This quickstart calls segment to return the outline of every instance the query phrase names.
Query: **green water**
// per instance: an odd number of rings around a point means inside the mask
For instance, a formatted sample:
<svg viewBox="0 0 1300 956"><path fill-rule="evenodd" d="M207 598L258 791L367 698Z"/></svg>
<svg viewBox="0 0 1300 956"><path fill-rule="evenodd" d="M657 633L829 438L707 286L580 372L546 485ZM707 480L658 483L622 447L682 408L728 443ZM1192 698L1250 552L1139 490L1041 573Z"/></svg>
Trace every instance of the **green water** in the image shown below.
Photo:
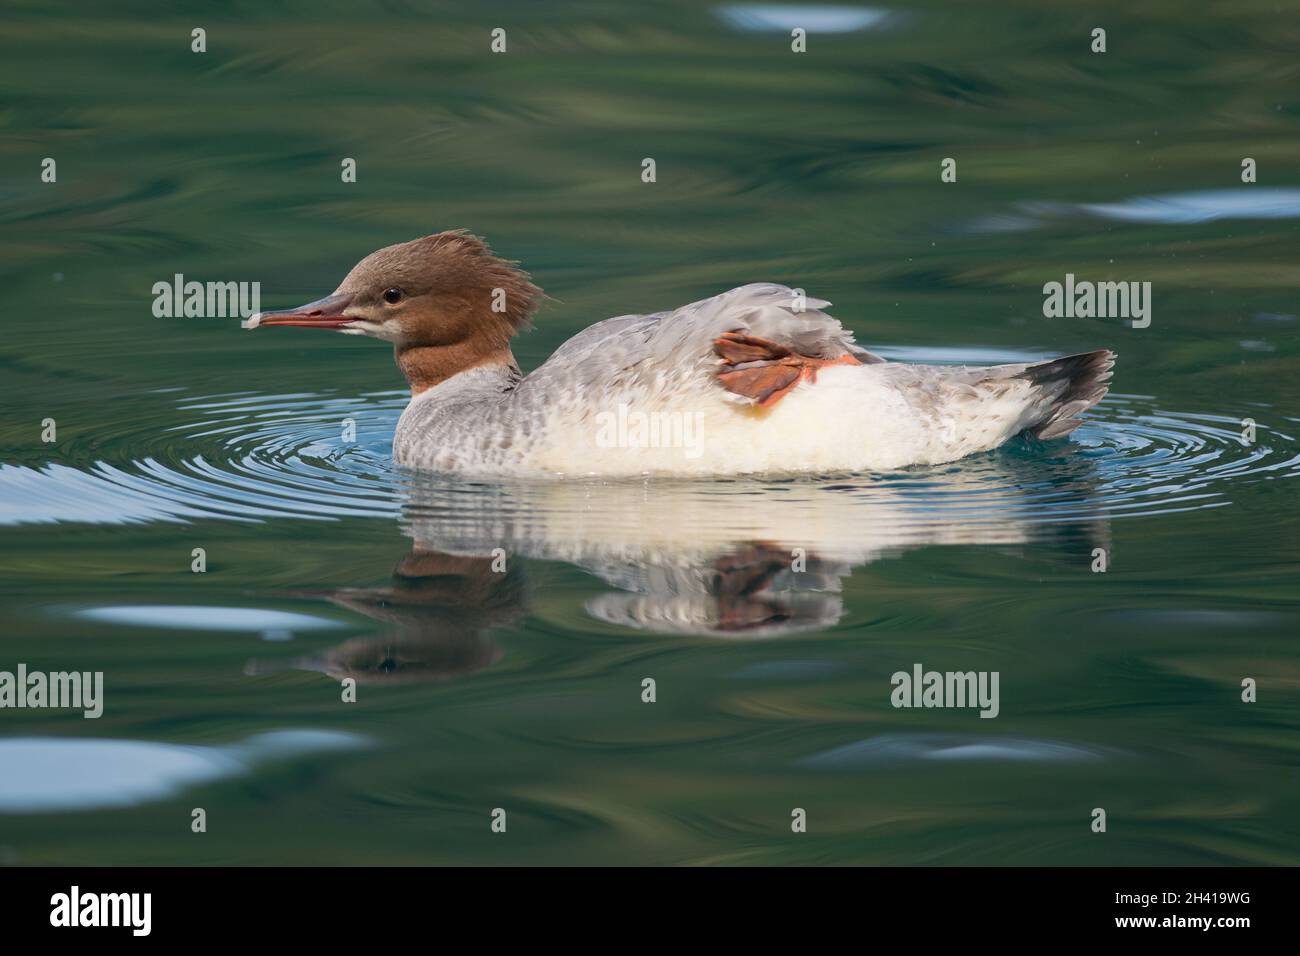
<svg viewBox="0 0 1300 956"><path fill-rule="evenodd" d="M1284 864L1300 863L1298 571L1300 106L1295 70L1300 14L1294 4L913 4L839 34L811 28L807 54L790 53L789 28L695 4L550 4L286 3L81 11L15 1L0 26L0 253L4 333L0 346L0 669L103 671L105 713L0 709L0 863L465 863ZM468 227L526 266L553 298L515 351L526 370L593 320L672 307L754 280L781 281L827 299L864 345L893 359L995 363L1110 346L1120 355L1111 395L1068 442L1012 445L947 467L791 481L498 484L397 474L387 447L404 400L389 348L363 339L288 329L245 335L232 319L154 318L152 284L172 279L259 281L268 309L319 297L371 249L449 227ZM1066 276L1153 283L1151 327L1098 318L1044 319L1041 287ZM924 668L999 672L1001 713L891 707L891 674ZM492 27L507 29L507 54L488 52ZM1108 52L1088 51L1094 26L1108 29ZM208 53L189 52L193 27L206 28ZM1258 161L1258 183L1241 183L1242 157ZM939 181L944 157L957 159L957 183ZM57 183L40 181L42 158L57 160ZM357 160L357 182L340 182L342 158ZM340 700L344 676L358 679L356 703ZM208 833L191 833L192 809L206 810ZM807 811L807 833L791 832L792 809ZM657 182L641 182L643 158L656 159Z"/></svg>

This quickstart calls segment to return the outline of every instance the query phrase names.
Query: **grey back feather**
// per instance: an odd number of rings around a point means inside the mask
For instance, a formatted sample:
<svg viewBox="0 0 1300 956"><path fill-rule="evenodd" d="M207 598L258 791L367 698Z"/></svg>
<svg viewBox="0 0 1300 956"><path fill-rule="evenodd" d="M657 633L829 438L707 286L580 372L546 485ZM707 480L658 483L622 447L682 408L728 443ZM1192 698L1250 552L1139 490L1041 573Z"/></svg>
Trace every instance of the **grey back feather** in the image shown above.
<svg viewBox="0 0 1300 956"><path fill-rule="evenodd" d="M754 283L668 311L645 315L626 315L604 320L579 333L560 346L550 359L520 383L519 399L545 395L555 388L610 387L632 376L670 376L711 374L718 365L712 342L725 332L740 331L777 342L795 352L817 358L833 359L849 351L865 363L884 361L856 346L852 335L823 310L831 303L811 296L799 300L793 289L774 283Z"/></svg>

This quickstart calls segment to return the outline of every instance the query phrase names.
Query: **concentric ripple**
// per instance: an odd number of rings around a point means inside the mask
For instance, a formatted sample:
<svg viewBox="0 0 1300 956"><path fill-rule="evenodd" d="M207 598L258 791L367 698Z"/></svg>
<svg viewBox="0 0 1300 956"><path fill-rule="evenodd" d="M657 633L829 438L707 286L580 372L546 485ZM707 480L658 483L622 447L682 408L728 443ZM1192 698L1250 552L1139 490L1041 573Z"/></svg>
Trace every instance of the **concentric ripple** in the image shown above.
<svg viewBox="0 0 1300 956"><path fill-rule="evenodd" d="M165 415L156 406L124 431L73 434L58 444L26 450L30 460L0 464L0 524L55 522L113 523L210 519L258 521L280 518L323 520L479 509L484 503L519 514L570 499L555 492L555 482L507 483L415 477L391 465L390 438L407 396L399 391L347 397L317 394L256 395L248 393L176 400L175 393L147 395L148 402L171 401L165 420L184 424L147 427ZM1017 440L995 452L943 466L909 469L891 474L779 480L736 479L705 482L568 480L588 511L599 510L600 488L609 489L623 505L630 484L639 495L702 496L769 494L780 500L813 500L827 490L843 492L859 502L901 510L909 523L997 520L1048 522L1191 510L1229 504L1235 485L1300 474L1294 419L1272 416L1268 407L1241 408L1237 417L1171 410L1152 397L1112 393L1068 442L1040 444ZM1258 422L1255 443L1242 442L1242 417Z"/></svg>
<svg viewBox="0 0 1300 956"><path fill-rule="evenodd" d="M143 413L136 429L118 433L95 428L93 440L76 436L55 446L55 455L39 465L0 465L0 524L55 521L109 523L217 518L254 521L276 518L335 519L353 516L389 517L399 513L401 480L391 466L391 436L408 396L402 391L345 398L306 394L258 395L248 393L181 400L166 419L184 418L185 424L151 428L160 415Z"/></svg>

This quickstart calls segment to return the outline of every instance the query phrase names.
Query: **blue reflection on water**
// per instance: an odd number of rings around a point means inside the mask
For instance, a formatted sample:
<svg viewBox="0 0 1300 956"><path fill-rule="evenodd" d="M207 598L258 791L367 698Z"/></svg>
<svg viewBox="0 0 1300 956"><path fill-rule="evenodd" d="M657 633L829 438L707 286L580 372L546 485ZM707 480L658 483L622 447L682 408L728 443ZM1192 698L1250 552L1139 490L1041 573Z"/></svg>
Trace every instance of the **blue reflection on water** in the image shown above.
<svg viewBox="0 0 1300 956"><path fill-rule="evenodd" d="M329 731L288 730L258 734L238 743L222 746L197 746L133 740L51 738L35 737L0 739L0 813L42 813L128 806L173 797L187 787L245 775L259 763L364 746L366 737Z"/></svg>

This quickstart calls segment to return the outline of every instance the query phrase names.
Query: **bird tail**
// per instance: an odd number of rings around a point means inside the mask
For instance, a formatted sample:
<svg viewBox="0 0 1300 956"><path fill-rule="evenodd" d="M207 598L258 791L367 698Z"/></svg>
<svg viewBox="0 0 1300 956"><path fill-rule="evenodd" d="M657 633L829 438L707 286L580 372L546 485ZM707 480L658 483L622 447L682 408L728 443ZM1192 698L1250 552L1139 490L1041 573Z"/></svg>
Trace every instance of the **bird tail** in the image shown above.
<svg viewBox="0 0 1300 956"><path fill-rule="evenodd" d="M1038 439L1046 440L1066 436L1082 423L1077 416L1098 403L1107 393L1116 354L1108 349L1068 356L1028 366L1016 376L1028 381L1040 397L1036 404L1042 409L1042 416L1025 428L1026 433Z"/></svg>

